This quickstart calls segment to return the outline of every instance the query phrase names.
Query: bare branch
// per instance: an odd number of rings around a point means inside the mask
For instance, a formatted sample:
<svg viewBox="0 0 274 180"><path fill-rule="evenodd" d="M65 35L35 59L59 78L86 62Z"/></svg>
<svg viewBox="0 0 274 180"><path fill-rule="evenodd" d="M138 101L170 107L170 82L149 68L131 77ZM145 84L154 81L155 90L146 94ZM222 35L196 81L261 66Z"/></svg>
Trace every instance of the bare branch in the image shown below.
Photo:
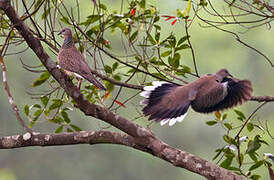
<svg viewBox="0 0 274 180"><path fill-rule="evenodd" d="M250 101L254 101L263 102L263 101L267 102L271 102L272 101L273 102L274 101L274 97L270 96L252 96L250 100Z"/></svg>
<svg viewBox="0 0 274 180"><path fill-rule="evenodd" d="M244 178L217 166L214 164L201 159L189 153L169 146L160 140L155 138L149 146L139 145L139 139L123 133L114 132L106 131L82 131L80 132L69 133L53 134L45 134L33 133L33 136L29 133L22 135L16 135L10 136L0 137L0 149L7 149L24 147L33 146L53 146L64 145L87 144L113 144L124 145L150 154L166 161L167 161L175 166L185 168L194 172L202 172L207 179L226 180L230 179L237 180L243 180Z"/></svg>
<svg viewBox="0 0 274 180"><path fill-rule="evenodd" d="M26 131L31 133L32 131L25 123L23 119L21 117L19 113L19 111L16 104L15 105L14 100L10 91L9 86L7 82L6 73L6 67L2 57L0 55L0 63L2 67L3 73L3 82L5 89L7 93L9 102L12 108L15 113L16 117L21 125Z"/></svg>

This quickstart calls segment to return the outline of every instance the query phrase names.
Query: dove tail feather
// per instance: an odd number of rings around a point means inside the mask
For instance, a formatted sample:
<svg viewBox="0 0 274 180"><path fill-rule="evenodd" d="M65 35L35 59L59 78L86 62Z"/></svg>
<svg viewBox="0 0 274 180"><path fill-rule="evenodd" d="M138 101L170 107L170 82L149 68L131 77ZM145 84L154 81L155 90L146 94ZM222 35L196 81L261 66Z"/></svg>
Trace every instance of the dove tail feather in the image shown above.
<svg viewBox="0 0 274 180"><path fill-rule="evenodd" d="M95 77L91 74L89 74L85 77L84 78L86 79L91 83L97 87L101 90L106 90L106 89Z"/></svg>
<svg viewBox="0 0 274 180"><path fill-rule="evenodd" d="M177 122L181 122L184 118L189 107L190 103L181 105L172 109L168 109L168 108L162 106L161 103L162 98L176 88L179 85L176 85L164 82L153 82L153 86L148 86L144 87L144 91L139 94L147 99L141 101L141 104L146 105L143 109L143 112L145 116L146 116L150 115L149 120L154 120L157 122L161 122L161 126L167 123L168 121L170 126L174 125Z"/></svg>

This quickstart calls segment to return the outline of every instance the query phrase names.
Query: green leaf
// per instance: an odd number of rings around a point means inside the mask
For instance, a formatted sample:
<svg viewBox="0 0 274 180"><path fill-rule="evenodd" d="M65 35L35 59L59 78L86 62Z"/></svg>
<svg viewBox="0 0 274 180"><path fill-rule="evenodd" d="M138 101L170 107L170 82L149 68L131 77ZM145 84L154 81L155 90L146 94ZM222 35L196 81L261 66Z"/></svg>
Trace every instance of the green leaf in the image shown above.
<svg viewBox="0 0 274 180"><path fill-rule="evenodd" d="M227 169L231 164L233 159L233 157L229 156L219 165L222 167Z"/></svg>
<svg viewBox="0 0 274 180"><path fill-rule="evenodd" d="M50 105L49 109L50 111L57 108L61 107L63 104L62 100L60 99L53 99L52 101L54 102Z"/></svg>
<svg viewBox="0 0 274 180"><path fill-rule="evenodd" d="M114 71L118 68L119 64L120 63L116 62L112 64L112 71Z"/></svg>
<svg viewBox="0 0 274 180"><path fill-rule="evenodd" d="M49 98L46 96L44 96L40 98L40 100L44 106L44 107L48 104Z"/></svg>
<svg viewBox="0 0 274 180"><path fill-rule="evenodd" d="M150 34L148 34L148 40L152 45L156 45L156 42Z"/></svg>
<svg viewBox="0 0 274 180"><path fill-rule="evenodd" d="M93 39L92 36L92 34L97 34L100 28L101 27L97 25L95 26L94 26L87 31L86 33L89 37Z"/></svg>
<svg viewBox="0 0 274 180"><path fill-rule="evenodd" d="M31 107L34 108L41 109L41 106L39 104L35 104Z"/></svg>
<svg viewBox="0 0 274 180"><path fill-rule="evenodd" d="M170 35L167 40L168 40L169 43L171 47L175 47L176 43L176 39L174 35Z"/></svg>
<svg viewBox="0 0 274 180"><path fill-rule="evenodd" d="M162 75L164 74L158 73L152 73L153 75L163 79L166 79L166 76Z"/></svg>
<svg viewBox="0 0 274 180"><path fill-rule="evenodd" d="M49 116L51 111L49 109L45 109L44 111L44 115L48 117Z"/></svg>
<svg viewBox="0 0 274 180"><path fill-rule="evenodd" d="M235 109L234 111L240 118L245 119L246 119L246 118L243 112L240 111Z"/></svg>
<svg viewBox="0 0 274 180"><path fill-rule="evenodd" d="M64 121L61 117L57 116L55 116L55 118L48 120L51 122L59 124L63 123Z"/></svg>
<svg viewBox="0 0 274 180"><path fill-rule="evenodd" d="M180 46L175 48L175 51L180 51L178 50L186 49L190 48L188 44L184 44Z"/></svg>
<svg viewBox="0 0 274 180"><path fill-rule="evenodd" d="M251 157L250 158L255 162L258 162L257 154L254 152L250 153L247 154Z"/></svg>
<svg viewBox="0 0 274 180"><path fill-rule="evenodd" d="M218 121L207 121L206 124L210 126L212 126L218 123L216 122Z"/></svg>
<svg viewBox="0 0 274 180"><path fill-rule="evenodd" d="M222 153L223 149L218 149L214 152L218 152L217 153L213 158L214 161L221 153Z"/></svg>
<svg viewBox="0 0 274 180"><path fill-rule="evenodd" d="M155 29L160 31L161 30L161 26L154 24Z"/></svg>
<svg viewBox="0 0 274 180"><path fill-rule="evenodd" d="M98 15L91 15L89 16L88 16L86 21L81 23L81 25L83 25L87 26L99 20L100 18L100 16Z"/></svg>
<svg viewBox="0 0 274 180"><path fill-rule="evenodd" d="M105 72L111 74L112 72L112 68L110 66L106 65L104 67Z"/></svg>
<svg viewBox="0 0 274 180"><path fill-rule="evenodd" d="M113 76L114 79L118 81L121 81L121 76L120 76L117 74Z"/></svg>
<svg viewBox="0 0 274 180"><path fill-rule="evenodd" d="M39 117L41 114L42 113L42 109L39 109L35 111L33 115L35 116L33 117Z"/></svg>
<svg viewBox="0 0 274 180"><path fill-rule="evenodd" d="M248 142L248 147L246 151L246 153L253 153L261 147L261 143L260 145L259 141L255 141L251 140Z"/></svg>
<svg viewBox="0 0 274 180"><path fill-rule="evenodd" d="M24 112L28 117L29 115L29 107L30 106L26 105L24 107Z"/></svg>
<svg viewBox="0 0 274 180"><path fill-rule="evenodd" d="M254 124L252 123L248 123L247 126L246 126L248 131L251 132L254 128Z"/></svg>
<svg viewBox="0 0 274 180"><path fill-rule="evenodd" d="M158 43L160 38L160 33L158 32L157 31L155 35L155 39Z"/></svg>
<svg viewBox="0 0 274 180"><path fill-rule="evenodd" d="M222 119L223 120L225 120L227 118L227 114L225 114L227 113L223 114Z"/></svg>
<svg viewBox="0 0 274 180"><path fill-rule="evenodd" d="M130 39L130 43L131 42L135 40L138 34L138 31L135 31L130 37L129 41Z"/></svg>
<svg viewBox="0 0 274 180"><path fill-rule="evenodd" d="M37 0L34 6L34 9L38 8L40 4L42 1L43 0Z"/></svg>
<svg viewBox="0 0 274 180"><path fill-rule="evenodd" d="M175 74L176 73L178 75L185 76L186 73L190 73L191 71L191 69L187 66L180 65L180 67L182 67L182 69L180 68L176 70Z"/></svg>
<svg viewBox="0 0 274 180"><path fill-rule="evenodd" d="M42 20L46 18L50 12L50 8L49 8L45 11L44 12L41 17L42 19Z"/></svg>
<svg viewBox="0 0 274 180"><path fill-rule="evenodd" d="M63 127L65 126L62 125L58 127L55 131L55 133L59 133L63 132Z"/></svg>
<svg viewBox="0 0 274 180"><path fill-rule="evenodd" d="M61 110L61 115L63 118L65 122L69 124L71 121L69 118L68 114L66 113L68 112L62 111Z"/></svg>
<svg viewBox="0 0 274 180"><path fill-rule="evenodd" d="M73 130L69 128L67 128L67 132L73 132Z"/></svg>
<svg viewBox="0 0 274 180"><path fill-rule="evenodd" d="M175 69L177 69L179 67L180 63L180 57L181 57L179 53L175 53L173 59L173 63L172 67Z"/></svg>
<svg viewBox="0 0 274 180"><path fill-rule="evenodd" d="M71 128L75 131L82 131L82 129L75 125L71 124L70 123Z"/></svg>
<svg viewBox="0 0 274 180"><path fill-rule="evenodd" d="M99 4L99 8L105 11L107 10L107 6L101 3Z"/></svg>
<svg viewBox="0 0 274 180"><path fill-rule="evenodd" d="M161 58L162 56L163 58L169 56L172 52L173 51L169 50L164 52L161 54Z"/></svg>
<svg viewBox="0 0 274 180"><path fill-rule="evenodd" d="M229 123L224 123L224 126L229 130L233 129L232 128L232 125Z"/></svg>
<svg viewBox="0 0 274 180"><path fill-rule="evenodd" d="M258 180L262 177L260 175L254 174L250 177L250 179L254 180Z"/></svg>
<svg viewBox="0 0 274 180"><path fill-rule="evenodd" d="M114 90L114 85L108 81L103 81L105 82L105 86L108 92L110 92Z"/></svg>
<svg viewBox="0 0 274 180"><path fill-rule="evenodd" d="M231 167L226 168L229 170L234 171L239 171L240 173L241 169L239 168L230 166Z"/></svg>
<svg viewBox="0 0 274 180"><path fill-rule="evenodd" d="M30 121L29 126L31 128L35 125L35 121Z"/></svg>
<svg viewBox="0 0 274 180"><path fill-rule="evenodd" d="M249 171L251 171L258 168L262 165L263 165L264 161L262 161L262 160L257 162L249 168Z"/></svg>
<svg viewBox="0 0 274 180"><path fill-rule="evenodd" d="M50 74L47 70L46 72L42 73L38 79L33 82L32 87L34 87L38 86L42 84L49 79L50 75Z"/></svg>
<svg viewBox="0 0 274 180"><path fill-rule="evenodd" d="M66 24L71 25L70 21L68 17L63 17L59 19L61 20L60 21L64 22Z"/></svg>
<svg viewBox="0 0 274 180"><path fill-rule="evenodd" d="M228 144L232 144L233 139L227 135L224 135L223 137L224 141L228 143Z"/></svg>
<svg viewBox="0 0 274 180"><path fill-rule="evenodd" d="M179 53L175 53L173 58L172 59L169 55L168 61L170 66L171 66L175 69L177 69L178 68L180 64L179 65L180 61L180 54Z"/></svg>
<svg viewBox="0 0 274 180"><path fill-rule="evenodd" d="M153 24L157 22L160 20L160 16L155 16L154 21L153 21ZM158 29L155 27L155 28ZM155 25L154 25L155 26ZM157 26L157 25L156 25Z"/></svg>
<svg viewBox="0 0 274 180"><path fill-rule="evenodd" d="M139 3L140 8L144 9L145 7L146 1L145 0L141 0Z"/></svg>
<svg viewBox="0 0 274 180"><path fill-rule="evenodd" d="M178 41L177 46L181 45L183 43L187 40L188 37L191 37L189 36L185 36L183 37Z"/></svg>

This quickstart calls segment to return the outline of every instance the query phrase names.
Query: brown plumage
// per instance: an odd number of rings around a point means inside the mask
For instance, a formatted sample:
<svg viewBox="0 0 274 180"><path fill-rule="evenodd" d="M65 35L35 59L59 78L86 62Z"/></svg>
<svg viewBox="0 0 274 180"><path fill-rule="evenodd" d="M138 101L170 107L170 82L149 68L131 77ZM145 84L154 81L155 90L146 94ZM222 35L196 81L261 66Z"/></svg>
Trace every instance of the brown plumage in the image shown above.
<svg viewBox="0 0 274 180"><path fill-rule="evenodd" d="M100 89L105 90L107 89L97 80L95 78L91 72L91 70L84 57L77 49L73 41L72 34L71 30L69 28L65 28L60 32L64 37L64 41L62 46L60 50L59 49L58 59L57 57L58 61L60 67L65 70L65 71L68 75L72 75L76 74L76 76L79 75L93 84Z"/></svg>
<svg viewBox="0 0 274 180"><path fill-rule="evenodd" d="M149 121L154 119L157 123L161 121L161 126L169 122L169 125L173 125L177 122L181 122L185 116L190 105L196 112L207 113L224 110L241 104L251 98L252 88L250 81L246 80L240 80L233 78L226 69L221 69L215 74L206 75L200 78L195 81L184 86L180 86L164 82L153 82L153 86L146 86L140 95L146 97L140 104L146 105L143 109L144 115L149 116Z"/></svg>

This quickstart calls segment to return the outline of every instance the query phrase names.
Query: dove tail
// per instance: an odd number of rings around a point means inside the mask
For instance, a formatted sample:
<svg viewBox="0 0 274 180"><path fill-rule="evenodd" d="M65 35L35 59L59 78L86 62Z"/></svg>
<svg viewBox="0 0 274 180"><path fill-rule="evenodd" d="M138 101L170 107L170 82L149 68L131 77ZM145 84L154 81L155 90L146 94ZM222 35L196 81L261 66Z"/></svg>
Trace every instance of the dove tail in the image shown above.
<svg viewBox="0 0 274 180"><path fill-rule="evenodd" d="M91 74L90 73L86 79L91 83L97 87L101 90L106 90L106 89L95 77Z"/></svg>
<svg viewBox="0 0 274 180"><path fill-rule="evenodd" d="M171 109L167 108L164 104L161 104L162 98L167 94L171 92L174 88L178 87L178 85L172 84L166 82L162 82L154 81L152 86L148 86L144 87L144 91L140 93L140 95L146 98L139 103L142 105L147 105L143 108L143 112L145 116L146 116L150 115L149 120L151 120L155 119L156 122L160 122L161 126L169 122L170 127L171 126L173 125L177 122L181 122L184 118L186 114L186 112L189 106L189 104L176 107Z"/></svg>

